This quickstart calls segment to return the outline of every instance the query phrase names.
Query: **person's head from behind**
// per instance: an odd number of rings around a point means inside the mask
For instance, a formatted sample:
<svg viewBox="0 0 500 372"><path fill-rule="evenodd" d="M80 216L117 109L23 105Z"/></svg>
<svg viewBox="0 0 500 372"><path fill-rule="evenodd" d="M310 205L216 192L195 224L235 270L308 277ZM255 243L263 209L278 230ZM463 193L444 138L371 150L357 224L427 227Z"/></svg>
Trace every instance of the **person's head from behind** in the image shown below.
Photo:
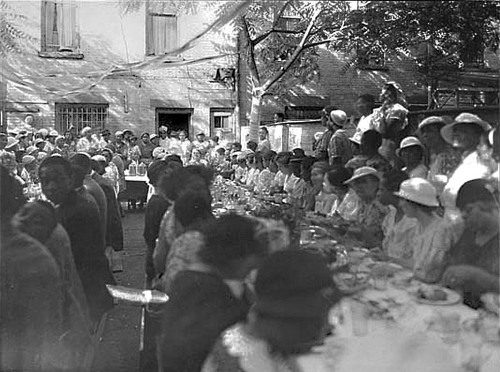
<svg viewBox="0 0 500 372"><path fill-rule="evenodd" d="M0 212L1 220L0 227L2 230L10 228L11 224L11 218L25 202L21 186L4 166L0 164L0 206L1 204Z"/></svg>
<svg viewBox="0 0 500 372"><path fill-rule="evenodd" d="M147 174L147 175L149 179L149 183L154 187L158 186L159 181L162 175L166 174L168 169L170 169L170 168L167 162L163 160L156 160L148 167Z"/></svg>
<svg viewBox="0 0 500 372"><path fill-rule="evenodd" d="M380 133L374 130L368 130L361 135L360 151L363 156L364 155L372 156L377 154L379 148L382 144L382 137Z"/></svg>
<svg viewBox="0 0 500 372"><path fill-rule="evenodd" d="M336 195L341 198L347 193L349 187L345 183L351 176L352 174L350 170L342 166L338 166L324 173L323 184L323 192L327 194L332 194Z"/></svg>
<svg viewBox="0 0 500 372"><path fill-rule="evenodd" d="M181 194L189 190L196 190L204 193L210 198L210 179L209 174L213 173L206 174L191 166L184 168L176 166L179 163L169 163L169 167L175 167L170 171L169 171L160 178L158 182L158 189L168 200L176 201Z"/></svg>
<svg viewBox="0 0 500 372"><path fill-rule="evenodd" d="M211 201L210 197L206 192L193 190L188 190L180 195L177 200L174 207L174 211L176 219L185 229L191 229L200 228L202 224L210 221L213 217L211 207Z"/></svg>
<svg viewBox="0 0 500 372"><path fill-rule="evenodd" d="M466 182L460 189L457 195L456 204L460 211L466 227L472 231L486 233L493 231L497 231L499 224L500 208L498 200L498 192L495 191L493 185L486 180L482 179L477 179Z"/></svg>
<svg viewBox="0 0 500 372"><path fill-rule="evenodd" d="M72 165L69 161L61 157L48 157L43 160L38 169L38 173L41 185L42 191L47 198L55 204L57 205L65 201L70 193L74 188L74 177Z"/></svg>
<svg viewBox="0 0 500 372"><path fill-rule="evenodd" d="M266 150L262 153L262 157L263 165L265 168L269 168L271 163L272 163L275 156L276 156L276 152L272 150Z"/></svg>
<svg viewBox="0 0 500 372"><path fill-rule="evenodd" d="M107 163L103 155L97 155L92 157L91 162L91 167L93 171L99 175L104 175L106 166Z"/></svg>
<svg viewBox="0 0 500 372"><path fill-rule="evenodd" d="M372 202L376 197L378 191L380 179L378 173L374 168L368 167L360 167L354 171L353 175L350 179L345 182L357 195L362 201L367 202Z"/></svg>
<svg viewBox="0 0 500 372"><path fill-rule="evenodd" d="M355 104L356 108L356 109L362 116L366 116L372 113L375 103L375 98L373 95L369 94L365 94L358 96L358 97Z"/></svg>
<svg viewBox="0 0 500 372"><path fill-rule="evenodd" d="M392 84L389 83L384 85L381 91L380 96L379 98L381 102L386 103L393 103L397 102L399 94L398 89Z"/></svg>
<svg viewBox="0 0 500 372"><path fill-rule="evenodd" d="M57 218L55 210L50 203L43 201L37 201L28 203L21 207L14 217L12 222L14 227L19 231L26 233L40 242L45 243L49 238L57 224Z"/></svg>
<svg viewBox="0 0 500 372"><path fill-rule="evenodd" d="M385 205L391 205L398 206L399 199L394 193L398 191L400 187L401 183L409 178L406 172L399 170L393 169L395 170L390 170L384 173L380 182L379 188L378 192L377 197L380 202Z"/></svg>
<svg viewBox="0 0 500 372"><path fill-rule="evenodd" d="M322 188L325 173L329 172L330 167L327 161L317 161L313 163L311 170L311 176L310 174L311 181L314 187L318 188Z"/></svg>
<svg viewBox="0 0 500 372"><path fill-rule="evenodd" d="M268 252L267 247L259 244L256 238L255 229L256 223L249 218L233 214L229 214L221 217L208 223L204 229L205 245L199 253L199 257L201 261L217 269L225 279L231 279L242 280L259 264L262 259Z"/></svg>
<svg viewBox="0 0 500 372"><path fill-rule="evenodd" d="M248 149L255 152L257 148L258 144L254 141L248 141L246 145Z"/></svg>
<svg viewBox="0 0 500 372"><path fill-rule="evenodd" d="M69 159L70 163L79 167L82 168L86 175L91 173L91 159L89 155L85 153L77 153L72 155Z"/></svg>
<svg viewBox="0 0 500 372"><path fill-rule="evenodd" d="M303 251L286 250L274 253L267 257L258 268L255 284L256 300L252 311L249 315L249 325L253 334L266 341L271 351L284 355L307 353L316 344L321 344L329 329L328 322L328 313L332 306L339 302L341 296L334 283L325 259L320 255Z"/></svg>
<svg viewBox="0 0 500 372"><path fill-rule="evenodd" d="M231 151L233 152L240 151L242 150L242 146L240 142L233 142L231 145Z"/></svg>

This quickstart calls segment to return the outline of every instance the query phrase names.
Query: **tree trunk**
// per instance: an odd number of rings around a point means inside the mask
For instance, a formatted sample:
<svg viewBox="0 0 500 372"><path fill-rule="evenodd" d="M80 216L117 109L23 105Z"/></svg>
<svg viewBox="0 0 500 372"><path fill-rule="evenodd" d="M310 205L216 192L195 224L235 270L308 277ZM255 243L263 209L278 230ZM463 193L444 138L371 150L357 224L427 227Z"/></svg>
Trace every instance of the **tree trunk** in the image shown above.
<svg viewBox="0 0 500 372"><path fill-rule="evenodd" d="M262 101L263 97L262 94L254 93L252 96L250 116L249 131L249 141L253 141L258 143L258 134L260 123L260 114Z"/></svg>

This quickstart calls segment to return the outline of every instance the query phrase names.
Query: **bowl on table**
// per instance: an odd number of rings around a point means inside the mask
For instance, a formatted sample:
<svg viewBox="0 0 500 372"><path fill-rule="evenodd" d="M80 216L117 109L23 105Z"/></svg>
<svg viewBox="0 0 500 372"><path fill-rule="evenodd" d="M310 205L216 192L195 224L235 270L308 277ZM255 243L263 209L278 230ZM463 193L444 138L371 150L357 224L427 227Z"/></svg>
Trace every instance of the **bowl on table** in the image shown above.
<svg viewBox="0 0 500 372"><path fill-rule="evenodd" d="M338 273L333 276L334 281L341 292L348 294L352 294L360 291L367 288L369 285L370 276L366 273L343 273Z"/></svg>

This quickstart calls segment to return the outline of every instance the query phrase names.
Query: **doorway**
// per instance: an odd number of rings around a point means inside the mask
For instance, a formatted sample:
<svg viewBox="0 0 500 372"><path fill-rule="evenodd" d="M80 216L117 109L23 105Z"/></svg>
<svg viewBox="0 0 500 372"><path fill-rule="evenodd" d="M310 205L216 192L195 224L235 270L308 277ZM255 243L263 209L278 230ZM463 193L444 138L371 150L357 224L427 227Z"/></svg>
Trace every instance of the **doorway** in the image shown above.
<svg viewBox="0 0 500 372"><path fill-rule="evenodd" d="M193 109L182 109L160 108L156 108L156 126L157 132L159 127L163 126L167 126L169 128L168 132L169 136L173 131L177 133L182 130L184 130L189 138L190 121Z"/></svg>

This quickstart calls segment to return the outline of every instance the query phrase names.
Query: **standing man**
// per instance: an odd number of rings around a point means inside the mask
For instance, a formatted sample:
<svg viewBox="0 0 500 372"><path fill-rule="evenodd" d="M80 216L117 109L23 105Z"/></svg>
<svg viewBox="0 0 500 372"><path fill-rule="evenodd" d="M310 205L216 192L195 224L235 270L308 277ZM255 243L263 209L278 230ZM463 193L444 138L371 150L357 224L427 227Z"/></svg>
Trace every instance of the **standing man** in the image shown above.
<svg viewBox="0 0 500 372"><path fill-rule="evenodd" d="M348 134L346 130L343 129L347 122L347 116L345 112L341 110L333 110L330 114L331 119L330 124L332 127L334 132L328 146L329 161L330 165L338 164L345 165L353 156Z"/></svg>
<svg viewBox="0 0 500 372"><path fill-rule="evenodd" d="M331 122L330 113L337 108L333 106L327 106L322 110L321 117L322 126L327 127L323 134L316 148L315 153L315 157L320 160L328 161L329 158L328 153L328 148L329 144L334 132L333 125L332 127Z"/></svg>
<svg viewBox="0 0 500 372"><path fill-rule="evenodd" d="M168 127L164 126L160 126L159 130L158 128L159 138L160 136L159 142L159 146L165 149L166 152L168 152L170 148L170 141L171 141L168 135Z"/></svg>

